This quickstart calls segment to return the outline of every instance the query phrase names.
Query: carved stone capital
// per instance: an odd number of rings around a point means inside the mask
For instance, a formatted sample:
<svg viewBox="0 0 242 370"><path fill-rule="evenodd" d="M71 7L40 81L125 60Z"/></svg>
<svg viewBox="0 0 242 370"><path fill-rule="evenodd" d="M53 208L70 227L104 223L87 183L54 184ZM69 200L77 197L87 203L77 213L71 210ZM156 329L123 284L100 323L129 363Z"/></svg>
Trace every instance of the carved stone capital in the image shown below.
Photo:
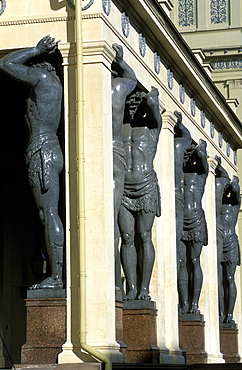
<svg viewBox="0 0 242 370"><path fill-rule="evenodd" d="M60 51L63 58L63 62L62 65L71 65L75 64L75 57L76 53L75 44L71 43L67 42L69 43L60 43L58 44L58 48Z"/></svg>
<svg viewBox="0 0 242 370"><path fill-rule="evenodd" d="M175 115L170 111L165 111L162 115L162 128L165 129L169 129L174 135L174 127L177 121L177 119Z"/></svg>
<svg viewBox="0 0 242 370"><path fill-rule="evenodd" d="M84 63L95 62L100 62L104 60L106 60L110 66L115 56L115 52L113 48L104 40L100 40L102 41L83 42L83 49Z"/></svg>
<svg viewBox="0 0 242 370"><path fill-rule="evenodd" d="M208 157L207 159L209 166L209 172L212 173L215 177L215 170L217 166L218 163L216 159L212 157Z"/></svg>

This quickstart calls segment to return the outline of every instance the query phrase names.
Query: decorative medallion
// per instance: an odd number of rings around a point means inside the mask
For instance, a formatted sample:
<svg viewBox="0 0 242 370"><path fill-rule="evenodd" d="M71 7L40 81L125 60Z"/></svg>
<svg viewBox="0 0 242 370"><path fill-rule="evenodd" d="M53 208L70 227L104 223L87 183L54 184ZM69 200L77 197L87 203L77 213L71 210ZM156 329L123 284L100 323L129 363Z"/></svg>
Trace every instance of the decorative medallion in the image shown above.
<svg viewBox="0 0 242 370"><path fill-rule="evenodd" d="M146 40L144 36L140 33L139 36L139 50L142 57L144 57L146 53Z"/></svg>
<svg viewBox="0 0 242 370"><path fill-rule="evenodd" d="M189 26L194 24L194 0L179 0L178 5L178 22L179 26Z"/></svg>
<svg viewBox="0 0 242 370"><path fill-rule="evenodd" d="M214 24L222 23L227 21L227 17L226 12L227 14L227 9L226 0L211 0L210 7L211 24L212 23L216 23Z"/></svg>
<svg viewBox="0 0 242 370"><path fill-rule="evenodd" d="M4 11L5 11L6 7L6 0L1 0L1 5L0 14L1 16Z"/></svg>
<svg viewBox="0 0 242 370"><path fill-rule="evenodd" d="M238 161L237 151L234 151L234 164L237 165Z"/></svg>
<svg viewBox="0 0 242 370"><path fill-rule="evenodd" d="M102 6L104 11L106 15L109 15L111 10L111 0L102 0Z"/></svg>
<svg viewBox="0 0 242 370"><path fill-rule="evenodd" d="M156 73L159 74L160 72L160 57L157 53L156 51L154 54L154 68Z"/></svg>
<svg viewBox="0 0 242 370"><path fill-rule="evenodd" d="M174 78L173 73L169 68L167 71L167 81L169 89L172 90L174 85Z"/></svg>
<svg viewBox="0 0 242 370"><path fill-rule="evenodd" d="M185 87L182 85L179 86L179 91L180 101L183 105L185 101Z"/></svg>
<svg viewBox="0 0 242 370"><path fill-rule="evenodd" d="M214 138L215 130L214 125L211 121L210 124L210 134L211 138Z"/></svg>
<svg viewBox="0 0 242 370"><path fill-rule="evenodd" d="M200 116L201 120L201 125L204 129L205 128L206 120L206 115L204 111L202 109L201 112L201 118Z"/></svg>
<svg viewBox="0 0 242 370"><path fill-rule="evenodd" d="M230 155L230 148L231 150L230 144L228 141L226 144L226 153L229 158Z"/></svg>
<svg viewBox="0 0 242 370"><path fill-rule="evenodd" d="M123 35L127 38L129 36L130 30L130 23L129 18L125 13L124 11L121 15L121 23Z"/></svg>
<svg viewBox="0 0 242 370"><path fill-rule="evenodd" d="M219 146L221 149L223 145L223 136L221 132L219 132L218 136L218 140Z"/></svg>
<svg viewBox="0 0 242 370"><path fill-rule="evenodd" d="M84 6L82 8L83 11L89 8L94 2L94 0L81 0L84 1ZM75 6L72 1L73 0L67 0L67 2L70 8L74 10L75 10Z"/></svg>
<svg viewBox="0 0 242 370"><path fill-rule="evenodd" d="M192 97L190 100L190 107L192 116L195 117L196 113L196 102Z"/></svg>

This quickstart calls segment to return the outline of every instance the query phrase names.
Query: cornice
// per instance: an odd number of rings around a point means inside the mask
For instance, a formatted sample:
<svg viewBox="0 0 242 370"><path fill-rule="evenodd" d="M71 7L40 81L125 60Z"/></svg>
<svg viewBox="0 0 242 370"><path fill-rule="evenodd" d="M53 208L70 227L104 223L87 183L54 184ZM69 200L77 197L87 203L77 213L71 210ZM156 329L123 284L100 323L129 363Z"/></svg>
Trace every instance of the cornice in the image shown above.
<svg viewBox="0 0 242 370"><path fill-rule="evenodd" d="M3 22L0 22L0 27L13 26L23 25L30 24L47 23L60 22L64 22L73 20L76 18L73 16L63 16L61 17L52 17L29 19L15 20L11 20Z"/></svg>

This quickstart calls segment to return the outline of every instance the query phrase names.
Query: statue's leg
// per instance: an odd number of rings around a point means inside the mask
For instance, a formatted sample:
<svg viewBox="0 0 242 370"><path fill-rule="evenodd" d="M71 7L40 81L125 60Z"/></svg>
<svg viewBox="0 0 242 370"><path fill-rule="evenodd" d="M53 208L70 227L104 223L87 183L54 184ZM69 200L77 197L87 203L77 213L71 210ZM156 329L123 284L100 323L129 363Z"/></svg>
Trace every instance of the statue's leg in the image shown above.
<svg viewBox="0 0 242 370"><path fill-rule="evenodd" d="M193 289L192 302L192 306L190 312L195 313L201 313L198 309L198 304L202 286L203 279L203 275L200 262L200 257L203 245L201 242L192 242L191 245L191 260L193 267Z"/></svg>
<svg viewBox="0 0 242 370"><path fill-rule="evenodd" d="M221 322L223 322L224 316L224 296L223 279L223 265L222 263L218 261L218 290L219 308L219 314Z"/></svg>
<svg viewBox="0 0 242 370"><path fill-rule="evenodd" d="M236 268L236 263L232 263L228 262L226 264L225 262L226 275L228 286L228 307L227 316L225 321L228 322L232 322L233 318L233 312L237 294L237 290L236 285L234 280L234 276Z"/></svg>
<svg viewBox="0 0 242 370"><path fill-rule="evenodd" d="M135 247L134 243L135 227L135 219L133 214L123 206L121 205L119 215L119 226L121 234L121 261L127 283L127 293L124 299L127 300L132 300L136 299L137 293L137 256Z"/></svg>
<svg viewBox="0 0 242 370"><path fill-rule="evenodd" d="M177 275L179 276L180 263L179 252L179 248L181 240L183 228L184 209L183 205L182 207L179 200L178 202L177 198L176 200L176 238L177 256Z"/></svg>
<svg viewBox="0 0 242 370"><path fill-rule="evenodd" d="M141 290L139 296L138 294L138 299L143 299L150 300L151 298L149 295L149 286L153 268L155 256L155 252L154 247L152 241L152 232L151 232L155 217L155 213L150 212L146 213L146 212L142 210L137 212L136 219L136 223L137 231L139 236L142 259L141 264Z"/></svg>
<svg viewBox="0 0 242 370"><path fill-rule="evenodd" d="M186 242L180 241L179 245L178 246L178 253L179 262L178 260L179 265L178 272L178 287L179 299L182 312L183 313L187 313L188 311L188 282L187 261L187 247L185 243Z"/></svg>
<svg viewBox="0 0 242 370"><path fill-rule="evenodd" d="M63 286L62 276L63 268L63 255L64 233L63 226L58 213L59 191L59 175L62 168L62 153L57 149L53 154L53 161L50 172L50 185L47 191L43 191L38 180L32 190L39 211L39 215L44 227L45 241L50 262L51 268L51 276L43 281L38 286L38 288L62 288Z"/></svg>
<svg viewBox="0 0 242 370"><path fill-rule="evenodd" d="M124 187L125 171L125 169L123 164L114 154L113 159L113 183L114 187L113 190L114 212L114 248L115 258L116 258L118 251L119 237L120 235L118 223L118 216L121 205Z"/></svg>
<svg viewBox="0 0 242 370"><path fill-rule="evenodd" d="M223 233L218 227L217 230L217 234L216 232L217 240L217 251L218 261L217 259L218 267L218 291L219 309L219 313L220 321L223 322L224 318L224 297L223 278L223 265L222 261L223 255Z"/></svg>

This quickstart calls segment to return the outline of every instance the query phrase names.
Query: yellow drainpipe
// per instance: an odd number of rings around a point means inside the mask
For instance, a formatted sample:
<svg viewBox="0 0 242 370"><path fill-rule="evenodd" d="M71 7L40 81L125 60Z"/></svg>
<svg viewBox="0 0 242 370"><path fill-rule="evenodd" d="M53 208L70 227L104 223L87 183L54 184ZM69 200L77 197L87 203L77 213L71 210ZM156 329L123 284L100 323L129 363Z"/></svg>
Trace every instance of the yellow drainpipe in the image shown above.
<svg viewBox="0 0 242 370"><path fill-rule="evenodd" d="M78 187L78 221L79 227L78 229L80 265L80 343L83 350L84 350L100 361L105 363L105 370L112 370L112 364L109 358L86 343L86 251L85 228L85 192L84 169L84 164L85 160L84 153L84 110L83 87L83 61L82 38L82 17L81 0L76 0L75 5L76 27L76 54L77 72L76 76L77 92L76 110L77 118L77 141Z"/></svg>

